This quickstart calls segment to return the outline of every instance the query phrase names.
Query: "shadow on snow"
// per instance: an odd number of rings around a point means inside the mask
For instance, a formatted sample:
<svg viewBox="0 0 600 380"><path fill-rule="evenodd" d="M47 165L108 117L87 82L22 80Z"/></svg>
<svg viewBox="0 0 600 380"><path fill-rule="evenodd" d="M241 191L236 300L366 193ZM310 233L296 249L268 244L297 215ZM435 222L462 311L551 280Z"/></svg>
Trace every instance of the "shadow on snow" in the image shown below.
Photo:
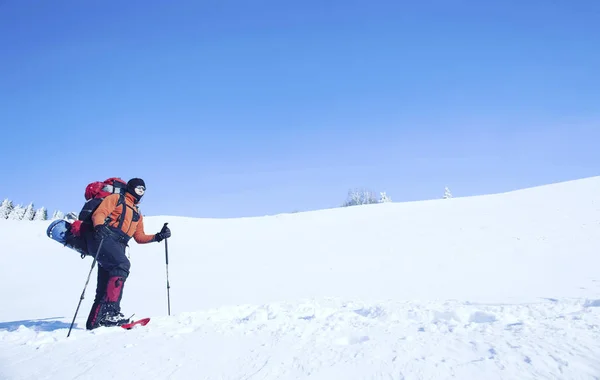
<svg viewBox="0 0 600 380"><path fill-rule="evenodd" d="M60 329L67 329L70 327L70 323L67 323L57 320L63 317L54 317L52 318L36 319L5 322L0 322L0 330L6 330L10 332L18 330L21 326L32 329L38 331L54 331Z"/></svg>

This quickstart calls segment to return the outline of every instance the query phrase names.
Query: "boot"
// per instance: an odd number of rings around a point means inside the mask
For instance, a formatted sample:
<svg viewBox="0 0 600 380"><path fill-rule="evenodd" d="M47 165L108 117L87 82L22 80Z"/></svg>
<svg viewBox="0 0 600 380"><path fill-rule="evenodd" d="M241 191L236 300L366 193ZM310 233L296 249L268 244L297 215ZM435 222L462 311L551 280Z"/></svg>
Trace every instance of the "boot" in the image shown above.
<svg viewBox="0 0 600 380"><path fill-rule="evenodd" d="M130 322L120 311L120 303L122 296L125 277L119 276L113 276L108 279L106 290L103 298L99 301L94 302L86 323L86 328L89 330L102 326L118 326Z"/></svg>
<svg viewBox="0 0 600 380"><path fill-rule="evenodd" d="M103 326L119 326L131 322L131 320L127 318L118 310L118 306L112 302L95 302L93 305L86 323L86 329L91 330Z"/></svg>
<svg viewBox="0 0 600 380"><path fill-rule="evenodd" d="M109 327L112 326L120 326L131 322L130 319L126 318L125 317L122 313L118 312L110 312L105 315L105 316L99 323L100 326L105 326Z"/></svg>

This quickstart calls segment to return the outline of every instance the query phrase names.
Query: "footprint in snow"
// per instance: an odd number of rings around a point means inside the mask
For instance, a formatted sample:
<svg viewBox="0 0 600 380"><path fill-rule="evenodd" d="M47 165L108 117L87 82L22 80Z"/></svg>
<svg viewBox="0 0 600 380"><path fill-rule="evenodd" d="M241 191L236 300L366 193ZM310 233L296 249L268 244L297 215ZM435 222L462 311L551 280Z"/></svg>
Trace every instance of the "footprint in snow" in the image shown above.
<svg viewBox="0 0 600 380"><path fill-rule="evenodd" d="M475 311L477 312L472 313L470 317L469 321L475 323L492 323L496 321L497 320L495 315L493 314L480 311Z"/></svg>
<svg viewBox="0 0 600 380"><path fill-rule="evenodd" d="M584 305L584 307L600 307L600 299L597 299L593 300L587 300Z"/></svg>

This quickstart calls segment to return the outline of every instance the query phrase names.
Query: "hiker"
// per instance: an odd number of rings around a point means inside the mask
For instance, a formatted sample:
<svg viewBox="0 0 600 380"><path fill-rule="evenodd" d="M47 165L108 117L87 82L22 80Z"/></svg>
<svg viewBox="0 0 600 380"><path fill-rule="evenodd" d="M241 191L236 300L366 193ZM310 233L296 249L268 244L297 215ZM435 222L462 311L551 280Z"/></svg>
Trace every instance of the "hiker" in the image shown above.
<svg viewBox="0 0 600 380"><path fill-rule="evenodd" d="M157 234L149 235L144 232L143 217L137 206L144 194L146 189L144 180L137 178L132 178L127 183L126 191L122 194L115 193L105 197L92 215L92 221L93 225L92 238L87 239L89 252L98 252L98 271L96 293L95 298L86 323L86 329L91 330L101 326L119 326L131 321L120 312L120 303L123 293L124 284L129 274L130 262L126 255L125 250L131 237L139 244L145 244L153 242L159 242L172 235L166 224Z"/></svg>

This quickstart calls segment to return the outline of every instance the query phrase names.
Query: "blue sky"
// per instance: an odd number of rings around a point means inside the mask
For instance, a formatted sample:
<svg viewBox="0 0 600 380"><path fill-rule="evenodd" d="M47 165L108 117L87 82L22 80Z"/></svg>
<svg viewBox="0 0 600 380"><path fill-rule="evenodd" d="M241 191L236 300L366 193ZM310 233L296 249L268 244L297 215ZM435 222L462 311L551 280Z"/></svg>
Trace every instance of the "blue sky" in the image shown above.
<svg viewBox="0 0 600 380"><path fill-rule="evenodd" d="M253 216L336 207L344 201L349 188L360 187L387 192L395 202L439 198L447 185L455 196L476 195L598 175L600 130L600 3L596 1L528 0L429 2L308 0L300 1L62 1L1 0L0 5L0 122L2 133L0 197L67 212L80 210L85 186L91 181L116 176L145 178L148 190L141 207L145 214L202 217Z"/></svg>

